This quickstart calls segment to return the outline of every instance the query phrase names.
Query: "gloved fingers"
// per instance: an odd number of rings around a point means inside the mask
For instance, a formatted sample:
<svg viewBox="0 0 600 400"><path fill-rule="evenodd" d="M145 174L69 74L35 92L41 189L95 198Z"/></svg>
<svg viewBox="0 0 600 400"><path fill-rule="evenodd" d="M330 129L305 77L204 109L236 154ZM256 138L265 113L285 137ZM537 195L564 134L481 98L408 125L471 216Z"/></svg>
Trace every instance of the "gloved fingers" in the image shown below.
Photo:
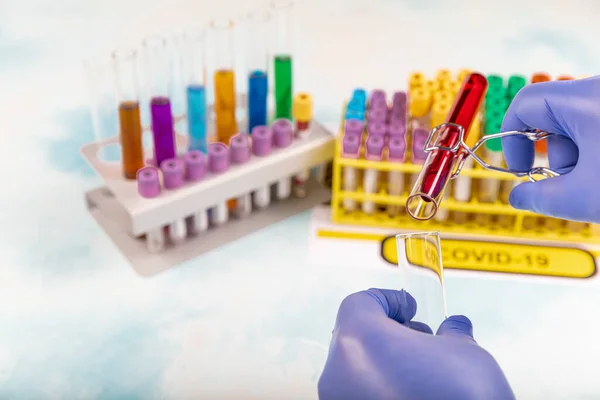
<svg viewBox="0 0 600 400"><path fill-rule="evenodd" d="M376 318L392 319L402 324L406 323L412 319L416 313L416 301L410 294L403 290L399 291L384 289L371 289L355 293L345 298L339 308L336 325L336 329L345 326L369 326Z"/></svg>
<svg viewBox="0 0 600 400"><path fill-rule="evenodd" d="M558 134L567 135L558 122L549 104L549 100L553 100L561 96L568 96L568 86L564 85L569 81L557 81L540 83L529 85L520 90L511 103L505 115L502 126L502 131L521 131L535 129ZM503 139L503 148L507 166L512 169L523 172L528 171L532 166L534 158L534 143L523 136L508 136Z"/></svg>
<svg viewBox="0 0 600 400"><path fill-rule="evenodd" d="M410 328L417 331L429 334L433 334L433 332L431 328L426 324L421 322L415 321L409 321L407 324L409 328Z"/></svg>
<svg viewBox="0 0 600 400"><path fill-rule="evenodd" d="M509 199L510 204L517 209L528 210L540 214L557 218L562 218L577 221L600 222L600 206L595 196L586 195L585 185L596 185L590 180L576 167L570 173L556 177L541 180L537 182L527 182L517 185L511 192Z"/></svg>
<svg viewBox="0 0 600 400"><path fill-rule="evenodd" d="M436 333L436 336L440 336L453 337L465 339L474 342L473 331L473 327L471 321L467 317L460 315L454 315L456 316L451 316L442 322Z"/></svg>
<svg viewBox="0 0 600 400"><path fill-rule="evenodd" d="M577 163L579 155L578 147L575 144L570 138L562 135L551 135L547 137L549 167L561 174L567 173L573 169Z"/></svg>

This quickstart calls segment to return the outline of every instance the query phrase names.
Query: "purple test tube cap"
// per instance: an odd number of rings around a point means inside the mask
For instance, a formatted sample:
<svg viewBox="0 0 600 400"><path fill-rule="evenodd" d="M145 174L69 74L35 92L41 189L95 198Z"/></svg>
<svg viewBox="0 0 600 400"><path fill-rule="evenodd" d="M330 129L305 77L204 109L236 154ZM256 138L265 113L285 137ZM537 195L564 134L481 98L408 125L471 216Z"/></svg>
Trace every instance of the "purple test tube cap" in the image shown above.
<svg viewBox="0 0 600 400"><path fill-rule="evenodd" d="M137 176L138 192L142 197L147 198L153 198L159 195L161 190L159 177L158 170L154 167L148 166L142 168L138 170L136 176Z"/></svg>
<svg viewBox="0 0 600 400"><path fill-rule="evenodd" d="M359 155L361 143L361 137L356 135L351 135L345 134L342 140L342 153L343 157L356 159Z"/></svg>
<svg viewBox="0 0 600 400"><path fill-rule="evenodd" d="M239 133L230 138L230 156L232 164L242 164L246 162L250 159L251 155L250 141L247 134L243 133Z"/></svg>
<svg viewBox="0 0 600 400"><path fill-rule="evenodd" d="M390 137L388 144L388 160L394 162L405 162L406 145L405 136L396 136L394 137Z"/></svg>
<svg viewBox="0 0 600 400"><path fill-rule="evenodd" d="M388 115L387 109L372 109L368 111L367 118L368 122L380 122L385 123L387 119L387 113Z"/></svg>
<svg viewBox="0 0 600 400"><path fill-rule="evenodd" d="M400 136L404 137L406 132L406 123L403 121L393 121L395 122L391 122L388 126L388 133L390 137L396 137Z"/></svg>
<svg viewBox="0 0 600 400"><path fill-rule="evenodd" d="M382 99L376 99L372 100L369 104L369 111L380 110L388 112L388 105L385 99L384 98Z"/></svg>
<svg viewBox="0 0 600 400"><path fill-rule="evenodd" d="M384 144L384 136L376 136L372 135L367 138L366 144L366 159L373 161L379 161L382 159Z"/></svg>
<svg viewBox="0 0 600 400"><path fill-rule="evenodd" d="M372 91L370 95L370 102L368 103L372 103L376 101L381 101L382 99L385 103L387 95L385 91L381 89L376 89Z"/></svg>
<svg viewBox="0 0 600 400"><path fill-rule="evenodd" d="M269 155L272 150L272 130L269 126L260 125L262 126L257 126L252 129L252 148L253 154L260 157Z"/></svg>
<svg viewBox="0 0 600 400"><path fill-rule="evenodd" d="M376 121L368 124L367 131L369 135L369 137L372 136L381 136L382 138L386 135L388 131L387 126L384 122L380 122Z"/></svg>
<svg viewBox="0 0 600 400"><path fill-rule="evenodd" d="M425 152L425 146L429 133L426 128L415 128L413 131L413 136L412 155L413 163L423 163L427 157L427 152Z"/></svg>
<svg viewBox="0 0 600 400"><path fill-rule="evenodd" d="M224 144L219 142L209 144L208 150L208 168L210 172L215 173L221 173L226 171L229 167L229 151L228 147Z"/></svg>
<svg viewBox="0 0 600 400"><path fill-rule="evenodd" d="M364 129L364 124L362 121L355 119L349 119L344 122L344 135L355 135L360 137L361 136Z"/></svg>
<svg viewBox="0 0 600 400"><path fill-rule="evenodd" d="M272 126L273 142L276 148L285 148L289 146L293 142L294 134L293 126L291 122L287 119L278 119L273 122Z"/></svg>
<svg viewBox="0 0 600 400"><path fill-rule="evenodd" d="M176 158L170 158L163 161L160 167L163 173L163 177L164 185L166 189L174 189L178 188L183 185L184 181L185 174L185 170L184 161L180 159Z"/></svg>
<svg viewBox="0 0 600 400"><path fill-rule="evenodd" d="M393 94L392 103L392 108L398 108L402 107L406 108L407 100L407 93L403 91L398 91Z"/></svg>
<svg viewBox="0 0 600 400"><path fill-rule="evenodd" d="M184 154L185 176L186 180L191 181L197 181L202 179L206 174L206 159L204 153L198 150L191 150Z"/></svg>

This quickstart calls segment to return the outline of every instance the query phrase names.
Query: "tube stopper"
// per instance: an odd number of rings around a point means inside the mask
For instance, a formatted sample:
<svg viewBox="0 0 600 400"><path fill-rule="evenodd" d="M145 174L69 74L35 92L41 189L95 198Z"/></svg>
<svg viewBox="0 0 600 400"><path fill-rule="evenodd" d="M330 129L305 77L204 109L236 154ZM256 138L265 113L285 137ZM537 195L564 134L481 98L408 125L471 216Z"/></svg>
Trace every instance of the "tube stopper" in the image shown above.
<svg viewBox="0 0 600 400"><path fill-rule="evenodd" d="M278 119L272 123L273 141L275 147L280 148L284 148L289 146L293 141L294 135L292 123L286 119Z"/></svg>
<svg viewBox="0 0 600 400"><path fill-rule="evenodd" d="M344 122L344 135L352 135L361 136L364 129L364 124L362 121L355 119L349 119Z"/></svg>
<svg viewBox="0 0 600 400"><path fill-rule="evenodd" d="M254 155L259 156L266 156L270 154L272 149L272 130L270 127L262 125L263 126L257 126L252 129L252 151Z"/></svg>
<svg viewBox="0 0 600 400"><path fill-rule="evenodd" d="M298 93L293 99L292 113L295 120L303 122L311 121L312 119L313 104L311 95L308 93Z"/></svg>
<svg viewBox="0 0 600 400"><path fill-rule="evenodd" d="M359 136L353 135L344 135L342 142L342 149L343 157L350 158L358 158L360 149L361 141Z"/></svg>
<svg viewBox="0 0 600 400"><path fill-rule="evenodd" d="M175 189L183 185L184 182L185 172L184 162L180 159L176 158L170 158L163 161L160 166L163 174L164 185L166 189Z"/></svg>
<svg viewBox="0 0 600 400"><path fill-rule="evenodd" d="M201 179L205 176L206 172L206 161L204 153L198 150L190 150L184 155L185 173L186 180L191 181L197 181Z"/></svg>
<svg viewBox="0 0 600 400"><path fill-rule="evenodd" d="M248 161L251 157L250 142L247 134L243 133L239 133L230 138L230 150L231 162L234 164L242 164Z"/></svg>
<svg viewBox="0 0 600 400"><path fill-rule="evenodd" d="M215 173L221 173L226 171L229 167L229 151L226 145L220 142L210 143L208 150L208 168L210 172Z"/></svg>
<svg viewBox="0 0 600 400"><path fill-rule="evenodd" d="M384 136L378 136L370 135L366 142L366 159L373 161L381 161L382 157L384 145Z"/></svg>
<svg viewBox="0 0 600 400"><path fill-rule="evenodd" d="M404 162L405 158L406 146L406 142L404 136L396 136L390 138L388 145L388 157L389 161L400 162Z"/></svg>
<svg viewBox="0 0 600 400"><path fill-rule="evenodd" d="M387 133L387 127L385 123L381 122L372 122L368 125L367 129L369 136L369 137L374 136L380 136L383 138Z"/></svg>
<svg viewBox="0 0 600 400"><path fill-rule="evenodd" d="M154 167L147 166L149 167L144 167L138 170L136 176L137 174L138 193L145 198L151 198L155 197L159 195L161 190L160 185L158 170Z"/></svg>

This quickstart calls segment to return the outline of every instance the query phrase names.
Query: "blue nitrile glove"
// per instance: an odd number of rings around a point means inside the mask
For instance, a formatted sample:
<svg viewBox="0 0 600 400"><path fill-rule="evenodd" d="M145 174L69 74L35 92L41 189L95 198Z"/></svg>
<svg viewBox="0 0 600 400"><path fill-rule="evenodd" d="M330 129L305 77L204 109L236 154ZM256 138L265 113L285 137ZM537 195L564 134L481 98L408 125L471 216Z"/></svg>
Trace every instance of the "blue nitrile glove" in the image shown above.
<svg viewBox="0 0 600 400"><path fill-rule="evenodd" d="M553 217L586 222L600 222L600 76L587 79L538 83L524 87L515 97L505 115L502 131L537 129L556 134L548 138L548 155L550 168L564 175L531 183L523 183L514 188L510 196L510 204L517 209L523 209ZM524 137L512 136L503 139L504 154L509 168L520 171L527 171L532 167L534 156L534 143Z"/></svg>
<svg viewBox="0 0 600 400"><path fill-rule="evenodd" d="M453 316L444 321L435 335L420 332L429 329L425 324L409 322L416 312L415 299L404 291L370 289L347 296L340 306L326 364L318 385L319 399L324 400L368 400L391 399L397 400L444 399L477 400L515 399L512 391L503 373L494 358L473 340L471 322L465 316Z"/></svg>

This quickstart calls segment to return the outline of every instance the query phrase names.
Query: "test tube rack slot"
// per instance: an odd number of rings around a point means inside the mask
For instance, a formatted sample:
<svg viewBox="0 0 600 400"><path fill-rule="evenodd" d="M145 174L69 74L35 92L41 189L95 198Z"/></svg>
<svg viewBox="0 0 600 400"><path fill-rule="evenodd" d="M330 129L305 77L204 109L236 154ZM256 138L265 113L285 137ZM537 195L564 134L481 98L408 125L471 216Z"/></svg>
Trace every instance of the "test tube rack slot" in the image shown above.
<svg viewBox="0 0 600 400"><path fill-rule="evenodd" d="M266 227L271 224L297 214L329 200L331 192L319 184L316 178L311 176L306 197L300 198L292 196L279 202L272 196L272 204L264 210L255 210L248 216L241 218L232 217L224 224L186 239L185 243L169 247L159 254L150 253L141 237L149 231L166 226L175 221L188 218L197 212L267 185L271 186L281 178L290 178L299 172L331 162L335 144L335 136L317 121L311 121L311 135L305 140L296 139L289 147L281 149L273 148L271 155L264 157L254 157L243 165L231 165L226 172L214 175L210 173L201 181L187 183L175 190L163 190L159 196L154 198L144 198L139 195L136 180L126 180L122 174L120 163L109 163L100 159L98 155L102 148L118 142L118 136L86 145L81 150L83 157L103 181L105 186L86 192L86 200L90 212L128 259L136 271L142 275L151 275L196 256ZM176 134L177 149L187 149L188 135ZM153 158L148 150L147 159Z"/></svg>

